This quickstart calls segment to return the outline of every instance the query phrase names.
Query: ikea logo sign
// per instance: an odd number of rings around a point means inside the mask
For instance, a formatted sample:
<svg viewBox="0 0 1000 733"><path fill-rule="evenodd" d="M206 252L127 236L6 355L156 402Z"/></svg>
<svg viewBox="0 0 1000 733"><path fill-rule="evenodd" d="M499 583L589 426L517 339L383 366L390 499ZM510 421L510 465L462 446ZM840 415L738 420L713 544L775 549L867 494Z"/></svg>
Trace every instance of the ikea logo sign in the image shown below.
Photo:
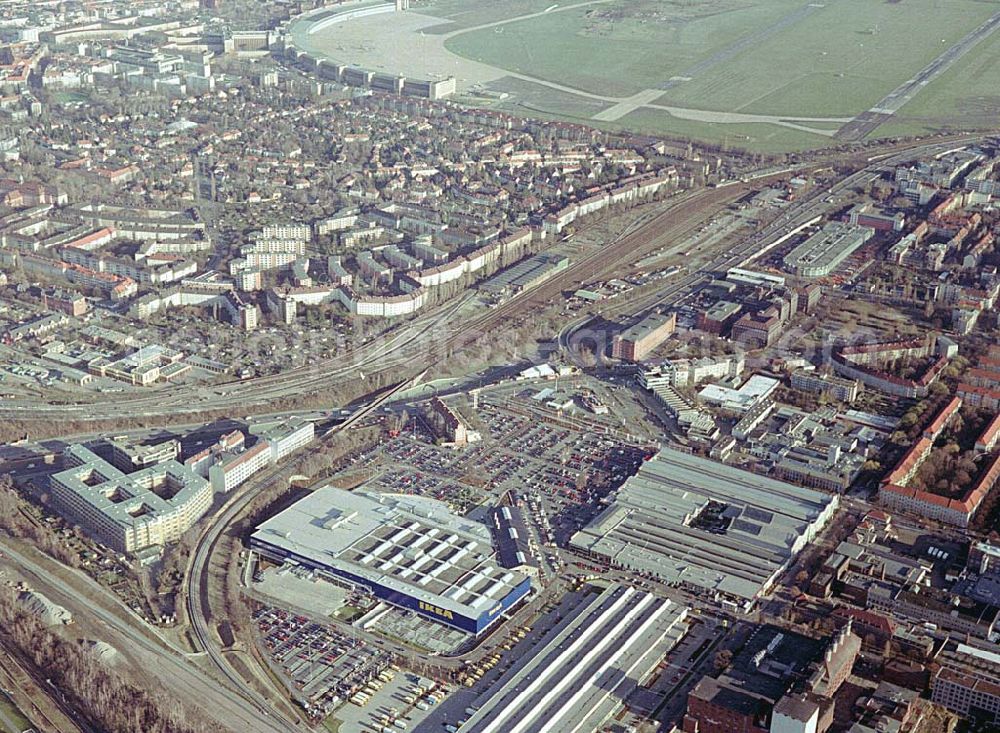
<svg viewBox="0 0 1000 733"><path fill-rule="evenodd" d="M448 619L453 621L453 615L452 611L434 605L423 601L418 601L418 606L420 610L430 613L434 615Z"/></svg>
<svg viewBox="0 0 1000 733"><path fill-rule="evenodd" d="M494 616L501 612L503 607L502 608L502 604L499 604L493 608L489 611L489 616Z"/></svg>

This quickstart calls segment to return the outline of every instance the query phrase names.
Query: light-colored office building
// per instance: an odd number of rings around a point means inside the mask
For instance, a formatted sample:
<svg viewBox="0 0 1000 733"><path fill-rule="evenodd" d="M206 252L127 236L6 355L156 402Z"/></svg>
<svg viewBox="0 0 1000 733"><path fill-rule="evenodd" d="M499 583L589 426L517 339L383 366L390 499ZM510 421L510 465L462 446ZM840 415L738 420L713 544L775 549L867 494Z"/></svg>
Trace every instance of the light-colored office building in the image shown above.
<svg viewBox="0 0 1000 733"><path fill-rule="evenodd" d="M792 272L804 278L818 278L828 276L852 254L867 242L874 234L874 229L837 222L830 222L791 251L784 259L785 266Z"/></svg>
<svg viewBox="0 0 1000 733"><path fill-rule="evenodd" d="M311 442L314 436L314 423L301 419L284 420L258 423L250 427L249 432L268 445L270 450L270 461L276 462Z"/></svg>

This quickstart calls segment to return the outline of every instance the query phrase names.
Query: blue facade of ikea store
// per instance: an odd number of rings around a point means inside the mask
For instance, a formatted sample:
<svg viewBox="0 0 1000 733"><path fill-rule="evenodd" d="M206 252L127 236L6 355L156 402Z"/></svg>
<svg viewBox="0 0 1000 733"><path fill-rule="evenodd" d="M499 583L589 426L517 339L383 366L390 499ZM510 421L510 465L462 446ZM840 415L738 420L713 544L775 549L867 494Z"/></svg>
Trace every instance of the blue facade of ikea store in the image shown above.
<svg viewBox="0 0 1000 733"><path fill-rule="evenodd" d="M410 610L444 624L478 635L488 628L505 611L515 605L529 593L531 586L530 578L525 578L502 599L477 617L458 613L421 600L408 594L338 568L332 567L251 536L251 547L278 561L290 560L308 569L370 589L375 597L402 608Z"/></svg>

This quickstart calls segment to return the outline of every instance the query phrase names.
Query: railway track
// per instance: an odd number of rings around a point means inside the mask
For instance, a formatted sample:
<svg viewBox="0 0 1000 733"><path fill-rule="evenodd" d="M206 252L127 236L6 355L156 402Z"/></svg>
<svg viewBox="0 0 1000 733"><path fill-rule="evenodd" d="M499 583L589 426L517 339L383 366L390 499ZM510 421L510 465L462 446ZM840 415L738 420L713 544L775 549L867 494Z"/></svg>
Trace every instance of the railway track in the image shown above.
<svg viewBox="0 0 1000 733"><path fill-rule="evenodd" d="M957 134L937 137L930 141L896 143L849 153L838 152L793 164L790 168L753 178L752 182L732 181L721 187L693 190L678 196L665 210L637 224L603 248L582 258L537 287L469 320L458 322L461 307L471 299L469 295L376 340L332 357L274 375L213 385L222 392L214 397L193 398L188 387L146 395L126 396L91 403L51 404L43 400L10 401L0 406L0 414L17 419L111 419L138 415L148 419L157 419L271 404L294 395L322 391L357 375L363 370L366 375L391 375L391 381L441 363L443 357L434 351L448 352L475 342L529 306L551 298L573 283L583 283L615 270L629 258L639 258L669 237L681 238L695 229L710 215L755 187L789 176L788 171L809 171L834 163L861 169L903 154L920 154L920 150L937 150L981 141L985 135Z"/></svg>
<svg viewBox="0 0 1000 733"><path fill-rule="evenodd" d="M487 334L493 328L508 321L527 305L547 300L561 293L571 285L587 282L618 270L624 260L639 257L662 245L665 237L682 238L701 226L707 217L715 213L720 207L735 202L749 190L749 186L741 184L723 189L706 189L700 190L662 212L634 231L619 238L605 247L590 254L524 294L511 299L479 317L468 322L463 331L449 338L447 345L453 348L469 340L469 334Z"/></svg>
<svg viewBox="0 0 1000 733"><path fill-rule="evenodd" d="M40 673L22 662L18 655L3 647L0 651L0 685L11 700L17 704L13 691L18 688L31 704L31 709L21 706L22 712L38 726L41 731L51 731L55 733L98 733L65 701L61 697ZM57 707L60 718L58 722L54 720L57 712L46 712L42 705ZM36 688L36 693L30 694L24 690L24 683L27 681ZM51 695L46 694L46 689L53 690Z"/></svg>
<svg viewBox="0 0 1000 733"><path fill-rule="evenodd" d="M194 550L186 576L187 582L183 592L188 618L199 649L207 654L212 664L251 705L278 725L289 731L299 727L299 722L290 719L254 692L240 675L228 662L212 638L212 622L218 617L213 613L209 589L212 559L225 532L244 512L255 498L278 483L289 464L283 462L272 467L263 475L251 481L243 490L233 496L203 531ZM346 431L370 415L400 392L413 385L424 376L422 372L415 377L401 382L384 391L342 423L330 429L300 457L323 452L329 448L325 439L337 432Z"/></svg>

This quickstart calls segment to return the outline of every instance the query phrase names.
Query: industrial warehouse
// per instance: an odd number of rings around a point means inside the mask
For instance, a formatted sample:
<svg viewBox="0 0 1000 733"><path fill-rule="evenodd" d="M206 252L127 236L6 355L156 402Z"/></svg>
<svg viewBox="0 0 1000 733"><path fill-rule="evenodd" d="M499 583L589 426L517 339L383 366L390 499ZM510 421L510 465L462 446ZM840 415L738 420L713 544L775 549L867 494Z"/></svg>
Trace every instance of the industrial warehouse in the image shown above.
<svg viewBox="0 0 1000 733"><path fill-rule="evenodd" d="M478 711L460 728L465 733L530 733L546 730L575 731L599 730L667 653L687 631L687 608L626 586L613 585L592 600L543 646L514 669L503 686L481 699Z"/></svg>
<svg viewBox="0 0 1000 733"><path fill-rule="evenodd" d="M875 233L874 229L836 222L830 222L799 245L784 258L785 266L791 271L804 278L819 278L828 276L852 254L866 243Z"/></svg>
<svg viewBox="0 0 1000 733"><path fill-rule="evenodd" d="M799 551L815 538L832 516L839 502L836 498L677 451L663 449L622 486L613 503L570 540L573 547L603 561L660 578L665 582L712 592L722 604L749 609L760 594L764 594Z"/></svg>
<svg viewBox="0 0 1000 733"><path fill-rule="evenodd" d="M443 623L478 635L500 618L503 612L525 597L531 588L530 579L521 572L501 568L496 560L489 529L482 524L454 515L443 502L421 497L360 491L351 492L329 487L317 490L260 525L251 537L251 547L274 560L296 564L315 571L331 579L370 590L375 597Z"/></svg>

